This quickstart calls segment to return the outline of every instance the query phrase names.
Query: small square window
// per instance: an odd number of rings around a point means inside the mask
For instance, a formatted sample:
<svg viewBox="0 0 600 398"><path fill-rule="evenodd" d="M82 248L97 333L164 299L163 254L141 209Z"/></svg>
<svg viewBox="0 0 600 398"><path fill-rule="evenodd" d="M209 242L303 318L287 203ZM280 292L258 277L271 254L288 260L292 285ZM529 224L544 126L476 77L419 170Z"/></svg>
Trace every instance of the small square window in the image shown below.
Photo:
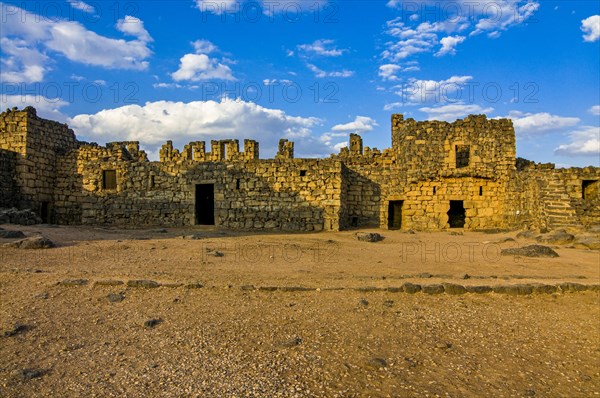
<svg viewBox="0 0 600 398"><path fill-rule="evenodd" d="M466 145L456 145L455 147L456 159L456 168L461 168L468 167L469 165L470 150L470 146Z"/></svg>
<svg viewBox="0 0 600 398"><path fill-rule="evenodd" d="M307 172L307 170L301 170L300 172L300 176L302 177L306 176Z"/></svg>
<svg viewBox="0 0 600 398"><path fill-rule="evenodd" d="M116 190L117 188L117 177L116 170L105 170L103 171L103 175L102 188L105 190Z"/></svg>

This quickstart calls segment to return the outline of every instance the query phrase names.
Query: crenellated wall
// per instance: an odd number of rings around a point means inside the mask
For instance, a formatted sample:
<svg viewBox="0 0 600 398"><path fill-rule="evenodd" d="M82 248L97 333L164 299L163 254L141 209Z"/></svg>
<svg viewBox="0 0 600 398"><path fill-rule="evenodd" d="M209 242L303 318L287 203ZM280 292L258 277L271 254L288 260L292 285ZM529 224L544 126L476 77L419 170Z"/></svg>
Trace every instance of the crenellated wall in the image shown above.
<svg viewBox="0 0 600 398"><path fill-rule="evenodd" d="M190 142L180 152L169 140L160 150L160 162L150 162L138 142L112 142L103 146L78 142L66 125L38 118L33 107L21 111L13 110L0 114L0 199L3 206L31 207L40 212L46 211L53 222L75 224L103 224L183 226L204 223L203 215L216 225L231 229L305 231L337 230L364 226L424 230L437 230L456 227L474 230L497 228L554 228L597 224L600 217L600 168L554 169L554 165L539 165L521 161L517 171L515 155L515 133L510 119L491 120L482 115L469 117L452 123L433 121L420 122L397 115L392 115L392 147L382 151L364 146L361 136L351 133L349 147L326 159L294 159L294 142L282 139L275 159L259 159L259 143L245 139L242 152L238 140L211 141L209 152L204 141Z"/></svg>

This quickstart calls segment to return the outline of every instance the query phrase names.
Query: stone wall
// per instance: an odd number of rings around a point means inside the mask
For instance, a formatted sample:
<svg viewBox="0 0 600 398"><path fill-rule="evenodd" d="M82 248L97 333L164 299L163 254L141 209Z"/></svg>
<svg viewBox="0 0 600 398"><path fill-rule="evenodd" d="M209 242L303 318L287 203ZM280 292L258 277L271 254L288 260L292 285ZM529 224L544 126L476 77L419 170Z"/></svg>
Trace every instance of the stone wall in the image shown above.
<svg viewBox="0 0 600 398"><path fill-rule="evenodd" d="M114 142L102 145L79 143L66 125L38 118L33 107L21 111L13 110L0 114L0 162L3 166L0 176L0 201L33 209L60 223L186 226L203 222L197 215L207 211L216 225L230 229L305 231L335 230L366 226L422 230L437 230L455 227L475 230L497 228L555 228L598 223L600 216L600 168L562 169L515 159L515 133L510 119L490 120L480 114L452 123L433 121L420 122L397 115L392 115L392 147L382 151L364 146L361 136L351 133L349 147L327 159L294 159L294 142L281 139L276 159L259 159L259 142L244 139L242 151L238 139L211 141L209 149L204 141L191 142L179 150L169 141L160 149L160 162L150 162L138 142ZM199 197L207 194L196 187L205 184L213 188L210 205L199 203Z"/></svg>
<svg viewBox="0 0 600 398"><path fill-rule="evenodd" d="M465 211L465 229L507 228L511 222L506 204L508 182L515 171L515 138L511 120L489 120L484 116L472 116L454 123L440 122L418 122L412 119L404 120L403 115L393 115L392 120L392 148L381 151L367 147L363 149L362 140L354 134L350 139L350 148L342 150L338 157L346 167L344 175L348 224L357 226L372 225L388 228L389 202L402 201L402 229L435 230L449 228L450 201L462 201ZM457 162L457 153L463 163Z"/></svg>
<svg viewBox="0 0 600 398"><path fill-rule="evenodd" d="M163 147L162 162L148 162L143 153L129 151L128 147L138 148L130 143L114 143L108 147L83 146L71 153L61 162L59 176L59 192L56 196L59 220L64 223L154 225L158 223L165 225L179 226L196 224L196 184L214 184L215 225L233 229L256 229L302 231L339 230L342 166L336 160L299 159L245 160L245 152L236 154L238 160L218 161L192 160L193 156L182 159L182 152L173 149L170 143ZM115 189L105 190L102 183L104 170L116 170L117 184ZM249 142L246 148L256 147Z"/></svg>
<svg viewBox="0 0 600 398"><path fill-rule="evenodd" d="M57 173L56 167L57 159L65 153L77 147L77 143L74 132L69 129L67 125L37 117L36 110L30 106L21 111L15 109L0 113L0 130L2 134L0 138L0 149L9 150L16 153L15 178L19 196L17 205L22 208L30 208L44 215L45 221L50 221L53 217L52 205Z"/></svg>

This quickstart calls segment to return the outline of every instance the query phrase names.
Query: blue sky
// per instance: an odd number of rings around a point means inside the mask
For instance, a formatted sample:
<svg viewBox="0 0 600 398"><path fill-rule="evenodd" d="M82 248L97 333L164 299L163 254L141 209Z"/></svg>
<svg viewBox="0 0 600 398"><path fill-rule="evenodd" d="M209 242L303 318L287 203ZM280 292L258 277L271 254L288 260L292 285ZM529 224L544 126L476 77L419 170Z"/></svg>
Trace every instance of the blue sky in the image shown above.
<svg viewBox="0 0 600 398"><path fill-rule="evenodd" d="M600 1L470 0L444 1L357 1L179 0L175 1L8 1L0 3L1 39L0 88L2 107L34 105L42 116L67 122L83 141L139 140L153 159L161 145L170 138L180 149L186 142L224 138L253 138L261 143L261 157L273 157L279 137L296 141L296 157L328 156L347 144L349 133L359 132L368 147L389 148L391 113L401 113L419 120L434 119L452 121L472 113L513 119L517 135L517 155L539 162L552 162L560 166L600 165Z"/></svg>

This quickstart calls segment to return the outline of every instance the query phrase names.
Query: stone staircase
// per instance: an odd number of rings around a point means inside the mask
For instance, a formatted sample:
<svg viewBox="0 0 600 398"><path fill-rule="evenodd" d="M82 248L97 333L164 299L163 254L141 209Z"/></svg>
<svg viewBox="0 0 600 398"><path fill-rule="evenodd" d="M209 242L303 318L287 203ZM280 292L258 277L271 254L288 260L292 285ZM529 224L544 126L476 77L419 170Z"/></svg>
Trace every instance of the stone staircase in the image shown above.
<svg viewBox="0 0 600 398"><path fill-rule="evenodd" d="M564 228L573 226L577 226L579 222L576 210L571 203L571 199L566 191L564 183L557 178L551 178L546 185L542 187L540 192L548 227L550 229Z"/></svg>

